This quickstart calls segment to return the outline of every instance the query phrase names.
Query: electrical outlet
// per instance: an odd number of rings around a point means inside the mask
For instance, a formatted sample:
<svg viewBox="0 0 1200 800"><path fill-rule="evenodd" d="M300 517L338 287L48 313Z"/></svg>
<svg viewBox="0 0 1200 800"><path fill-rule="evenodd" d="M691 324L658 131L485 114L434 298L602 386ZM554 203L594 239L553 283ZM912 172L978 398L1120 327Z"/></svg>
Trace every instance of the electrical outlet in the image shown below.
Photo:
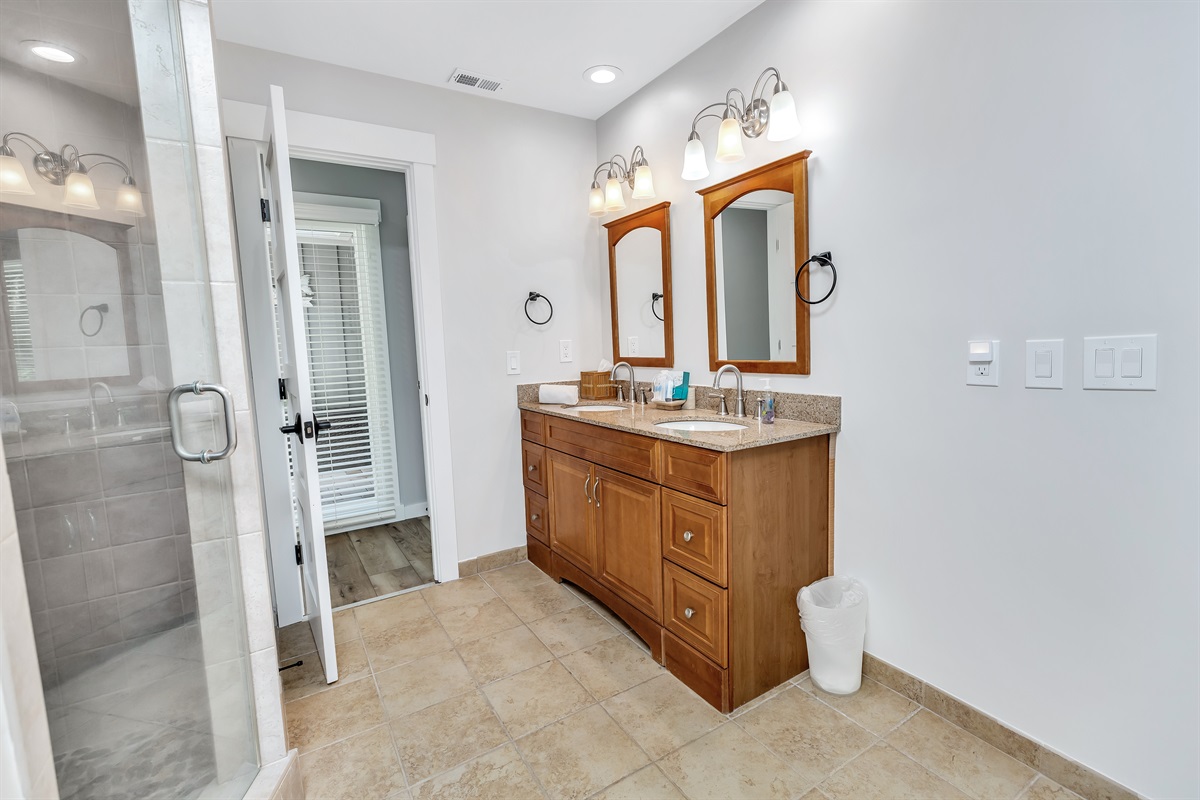
<svg viewBox="0 0 1200 800"><path fill-rule="evenodd" d="M966 374L966 381L967 385L984 386L999 386L1000 371L999 340L973 340L968 343L968 362Z"/></svg>
<svg viewBox="0 0 1200 800"><path fill-rule="evenodd" d="M572 349L572 341L569 339L563 339L559 341L560 349L560 362L570 362L573 360Z"/></svg>
<svg viewBox="0 0 1200 800"><path fill-rule="evenodd" d="M632 357L637 357L639 354L639 338L636 336L628 336L628 355Z"/></svg>
<svg viewBox="0 0 1200 800"><path fill-rule="evenodd" d="M520 351L506 351L507 375L515 375L520 374Z"/></svg>

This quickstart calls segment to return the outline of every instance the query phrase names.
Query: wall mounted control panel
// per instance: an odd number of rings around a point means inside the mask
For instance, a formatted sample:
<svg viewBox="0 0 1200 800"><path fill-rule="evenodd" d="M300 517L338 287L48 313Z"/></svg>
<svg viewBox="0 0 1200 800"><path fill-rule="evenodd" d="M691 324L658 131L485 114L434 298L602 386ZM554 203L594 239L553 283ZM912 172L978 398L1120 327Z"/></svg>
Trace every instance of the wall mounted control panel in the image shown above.
<svg viewBox="0 0 1200 800"><path fill-rule="evenodd" d="M1064 340L1026 340L1025 387L1030 388L1063 389L1064 383Z"/></svg>
<svg viewBox="0 0 1200 800"><path fill-rule="evenodd" d="M1089 337L1084 338L1083 365L1083 389L1153 391L1157 389L1157 334L1150 335Z"/></svg>

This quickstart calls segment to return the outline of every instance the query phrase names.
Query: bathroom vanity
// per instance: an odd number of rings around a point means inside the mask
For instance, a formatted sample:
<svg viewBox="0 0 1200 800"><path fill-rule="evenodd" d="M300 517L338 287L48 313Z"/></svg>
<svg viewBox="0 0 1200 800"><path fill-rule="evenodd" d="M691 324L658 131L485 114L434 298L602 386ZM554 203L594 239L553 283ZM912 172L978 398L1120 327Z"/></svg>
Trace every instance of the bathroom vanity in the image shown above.
<svg viewBox="0 0 1200 800"><path fill-rule="evenodd" d="M830 573L831 436L839 425L780 418L773 426L701 411L682 413L635 406L618 412L592 413L523 401L520 412L529 560L557 580L567 580L595 596L649 645L653 657L714 706L726 713L802 672L809 662L794 600L800 588ZM745 423L746 429L723 432L668 431L654 423L684 418Z"/></svg>

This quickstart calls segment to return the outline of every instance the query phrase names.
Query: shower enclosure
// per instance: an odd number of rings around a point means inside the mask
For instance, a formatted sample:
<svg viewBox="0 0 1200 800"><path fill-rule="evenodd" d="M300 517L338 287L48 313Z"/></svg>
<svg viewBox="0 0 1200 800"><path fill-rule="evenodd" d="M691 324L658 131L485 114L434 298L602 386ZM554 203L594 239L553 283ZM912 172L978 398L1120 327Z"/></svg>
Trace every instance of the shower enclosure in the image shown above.
<svg viewBox="0 0 1200 800"><path fill-rule="evenodd" d="M221 392L193 130L182 58L180 0L93 0L87 3L5 3L0 6L0 238L0 433L11 490L61 798L234 798L243 796L259 766L229 462L220 457L235 444L232 411ZM59 49L54 61L34 53L34 45L48 43Z"/></svg>

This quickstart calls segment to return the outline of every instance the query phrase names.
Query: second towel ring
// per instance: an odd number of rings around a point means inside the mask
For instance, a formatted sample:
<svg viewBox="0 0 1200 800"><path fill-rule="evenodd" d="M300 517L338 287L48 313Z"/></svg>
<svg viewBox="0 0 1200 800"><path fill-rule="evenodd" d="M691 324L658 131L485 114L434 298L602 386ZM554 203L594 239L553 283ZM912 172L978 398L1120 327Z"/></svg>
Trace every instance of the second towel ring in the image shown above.
<svg viewBox="0 0 1200 800"><path fill-rule="evenodd" d="M525 315L530 322L536 325L545 325L552 319L554 311L551 301L543 295L537 292L531 291L525 303ZM540 322L533 319L529 312L528 307L530 303L540 299L544 300L549 307L550 312L546 319Z"/></svg>
<svg viewBox="0 0 1200 800"><path fill-rule="evenodd" d="M658 314L654 304L658 301L664 299L663 293L653 292L651 306L652 313L658 320L666 322L664 318Z"/></svg>
<svg viewBox="0 0 1200 800"><path fill-rule="evenodd" d="M797 297L807 304L813 305L825 302L832 294L837 284L837 273L832 260L831 251L826 251L812 256L804 262L797 271L795 279L795 289ZM829 267L832 272L832 283L827 293L818 300L811 300L805 297L801 292L799 284L800 277L811 262L816 262L821 265Z"/></svg>

